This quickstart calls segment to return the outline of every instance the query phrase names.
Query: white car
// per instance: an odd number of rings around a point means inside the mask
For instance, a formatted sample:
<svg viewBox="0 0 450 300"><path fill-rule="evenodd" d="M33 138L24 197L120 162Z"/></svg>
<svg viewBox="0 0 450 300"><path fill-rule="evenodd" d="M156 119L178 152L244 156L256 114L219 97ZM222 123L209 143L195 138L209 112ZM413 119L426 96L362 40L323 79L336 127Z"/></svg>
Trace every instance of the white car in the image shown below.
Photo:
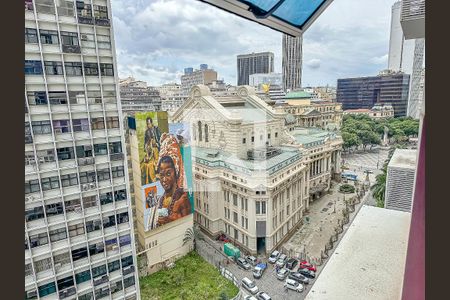
<svg viewBox="0 0 450 300"><path fill-rule="evenodd" d="M281 268L283 268L287 260L287 256L285 254L281 254L276 262L276 265Z"/></svg>
<svg viewBox="0 0 450 300"><path fill-rule="evenodd" d="M275 263L280 255L280 252L276 250L275 251L274 250L270 256L269 255L268 261L271 263Z"/></svg>
<svg viewBox="0 0 450 300"><path fill-rule="evenodd" d="M291 279L287 279L284 285L284 287L289 289L294 290L298 292L303 292L303 285L296 281Z"/></svg>
<svg viewBox="0 0 450 300"><path fill-rule="evenodd" d="M248 295L243 298L245 300L259 300L257 298L251 295Z"/></svg>
<svg viewBox="0 0 450 300"><path fill-rule="evenodd" d="M285 279L286 279L286 278L289 274L289 270L285 268L283 268L279 270L276 274L277 279L281 280L281 281Z"/></svg>
<svg viewBox="0 0 450 300"><path fill-rule="evenodd" d="M242 286L246 289L253 294L256 294L259 290L255 283L248 278L246 277L245 276L242 280Z"/></svg>

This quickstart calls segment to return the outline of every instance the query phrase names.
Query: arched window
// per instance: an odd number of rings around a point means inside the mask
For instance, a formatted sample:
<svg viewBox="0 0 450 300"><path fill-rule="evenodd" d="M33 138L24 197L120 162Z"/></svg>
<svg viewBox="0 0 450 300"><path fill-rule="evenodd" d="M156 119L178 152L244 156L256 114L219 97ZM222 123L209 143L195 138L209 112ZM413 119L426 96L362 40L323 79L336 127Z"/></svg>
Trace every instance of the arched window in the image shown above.
<svg viewBox="0 0 450 300"><path fill-rule="evenodd" d="M198 133L199 137L199 141L202 141L202 126L201 121L198 121L198 131L199 131Z"/></svg>
<svg viewBox="0 0 450 300"><path fill-rule="evenodd" d="M205 129L205 142L208 142L208 126L206 123L204 127Z"/></svg>
<svg viewBox="0 0 450 300"><path fill-rule="evenodd" d="M197 137L197 132L196 127L194 122L192 125L192 129L193 133L192 131L193 140L196 141Z"/></svg>

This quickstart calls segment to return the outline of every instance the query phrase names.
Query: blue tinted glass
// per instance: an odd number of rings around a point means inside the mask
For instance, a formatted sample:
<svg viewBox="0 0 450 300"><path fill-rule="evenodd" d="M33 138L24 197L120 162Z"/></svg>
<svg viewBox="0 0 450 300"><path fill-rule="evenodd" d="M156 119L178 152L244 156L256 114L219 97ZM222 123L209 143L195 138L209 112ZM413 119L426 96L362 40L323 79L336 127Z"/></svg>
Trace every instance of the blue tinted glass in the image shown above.
<svg viewBox="0 0 450 300"><path fill-rule="evenodd" d="M275 5L280 1L278 0L243 0L245 1L240 1L246 3L244 2L250 3L260 8L265 11L268 11Z"/></svg>
<svg viewBox="0 0 450 300"><path fill-rule="evenodd" d="M273 14L273 16L277 17L290 23L296 26L302 26L309 18L315 11L325 0L286 0Z"/></svg>

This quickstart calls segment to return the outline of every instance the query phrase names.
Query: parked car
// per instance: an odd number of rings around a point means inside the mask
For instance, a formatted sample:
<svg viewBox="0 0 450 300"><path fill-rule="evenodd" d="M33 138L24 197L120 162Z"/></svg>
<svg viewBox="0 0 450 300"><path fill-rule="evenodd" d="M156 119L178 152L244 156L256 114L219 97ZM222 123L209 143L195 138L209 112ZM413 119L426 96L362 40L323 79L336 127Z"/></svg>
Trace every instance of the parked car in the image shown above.
<svg viewBox="0 0 450 300"><path fill-rule="evenodd" d="M303 275L309 278L315 278L315 272L307 269L306 268L302 269L299 268L298 272Z"/></svg>
<svg viewBox="0 0 450 300"><path fill-rule="evenodd" d="M286 262L287 258L288 257L284 254L281 254L278 259L277 258L276 264L278 267L283 268Z"/></svg>
<svg viewBox="0 0 450 300"><path fill-rule="evenodd" d="M243 258L241 257L237 259L236 262L238 266L246 270L247 270L251 269L251 265Z"/></svg>
<svg viewBox="0 0 450 300"><path fill-rule="evenodd" d="M280 255L280 252L276 250L275 251L274 250L270 256L269 255L268 261L271 263L275 263Z"/></svg>
<svg viewBox="0 0 450 300"><path fill-rule="evenodd" d="M223 234L220 234L217 238L217 240L221 241L225 243L227 243L231 241L232 240L228 239L226 235L222 233Z"/></svg>
<svg viewBox="0 0 450 300"><path fill-rule="evenodd" d="M257 299L262 300L272 300L272 298L266 293L262 291L260 292L256 295L256 297Z"/></svg>
<svg viewBox="0 0 450 300"><path fill-rule="evenodd" d="M251 295L247 295L242 299L247 300L259 300L257 298Z"/></svg>
<svg viewBox="0 0 450 300"><path fill-rule="evenodd" d="M300 263L299 268L304 269L306 268L307 269L311 271L315 272L317 271L316 267L305 260L304 260L300 261Z"/></svg>
<svg viewBox="0 0 450 300"><path fill-rule="evenodd" d="M250 256L246 256L245 258L247 262L254 266L257 265L257 258L253 256L249 255Z"/></svg>
<svg viewBox="0 0 450 300"><path fill-rule="evenodd" d="M310 282L310 280L306 277L300 273L298 272L293 272L288 275L288 278L299 282L303 284L309 284Z"/></svg>
<svg viewBox="0 0 450 300"><path fill-rule="evenodd" d="M249 291L250 293L254 294L258 293L259 289L258 288L253 281L246 277L244 277L241 282L242 287Z"/></svg>
<svg viewBox="0 0 450 300"><path fill-rule="evenodd" d="M277 279L282 280L286 279L287 275L288 277L289 272L290 271L285 268L283 268L279 270L276 274Z"/></svg>
<svg viewBox="0 0 450 300"><path fill-rule="evenodd" d="M293 271L298 263L297 259L291 258L286 262L285 266L288 270Z"/></svg>
<svg viewBox="0 0 450 300"><path fill-rule="evenodd" d="M267 264L263 263L260 263L256 265L253 271L253 277L257 279L261 278L262 276L262 275L267 268Z"/></svg>
<svg viewBox="0 0 450 300"><path fill-rule="evenodd" d="M289 289L294 290L298 292L302 292L303 290L303 285L296 281L291 279L287 279L284 285L284 287Z"/></svg>

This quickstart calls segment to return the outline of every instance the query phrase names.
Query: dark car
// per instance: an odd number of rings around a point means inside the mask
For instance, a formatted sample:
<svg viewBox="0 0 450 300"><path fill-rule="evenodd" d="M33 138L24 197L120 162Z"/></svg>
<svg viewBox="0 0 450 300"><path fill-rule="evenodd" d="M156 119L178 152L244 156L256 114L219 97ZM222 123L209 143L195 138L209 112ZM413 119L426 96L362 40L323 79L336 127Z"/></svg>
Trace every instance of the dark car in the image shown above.
<svg viewBox="0 0 450 300"><path fill-rule="evenodd" d="M236 260L237 265L242 268L246 270L247 270L251 269L251 265L243 258L241 257Z"/></svg>
<svg viewBox="0 0 450 300"><path fill-rule="evenodd" d="M298 272L306 277L311 278L315 278L315 272L307 269L299 269Z"/></svg>
<svg viewBox="0 0 450 300"><path fill-rule="evenodd" d="M299 262L295 259L294 258L290 258L286 263L285 268L286 268L291 271L294 270L295 267L298 263Z"/></svg>
<svg viewBox="0 0 450 300"><path fill-rule="evenodd" d="M300 273L299 272L295 272L288 275L289 280L290 279L292 279L303 284L309 284L310 280Z"/></svg>

